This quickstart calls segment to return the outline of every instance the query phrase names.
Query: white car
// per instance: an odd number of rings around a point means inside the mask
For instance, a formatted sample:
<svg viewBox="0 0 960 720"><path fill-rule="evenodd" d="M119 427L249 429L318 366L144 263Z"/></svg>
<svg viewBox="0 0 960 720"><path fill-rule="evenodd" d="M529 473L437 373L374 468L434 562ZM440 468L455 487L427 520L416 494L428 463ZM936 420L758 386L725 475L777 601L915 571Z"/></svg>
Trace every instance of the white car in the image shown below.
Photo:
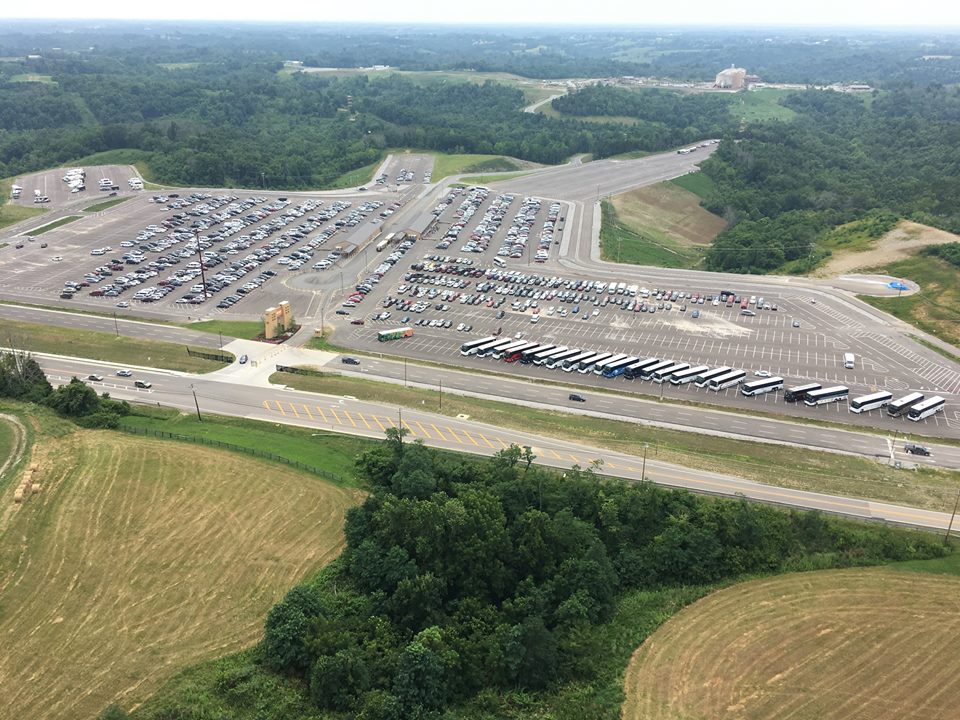
<svg viewBox="0 0 960 720"><path fill-rule="evenodd" d="M127 301L121 301L116 304L117 309L118 308L129 308L130 306L129 302Z"/></svg>
<svg viewBox="0 0 960 720"><path fill-rule="evenodd" d="M772 376L772 375L769 371L763 370L758 370L754 372L754 375L761 378L768 378Z"/></svg>
<svg viewBox="0 0 960 720"><path fill-rule="evenodd" d="M120 369L116 371L116 375L120 377L131 377L133 373L128 369Z"/></svg>
<svg viewBox="0 0 960 720"><path fill-rule="evenodd" d="M51 258L51 261L55 262L59 262L63 260L63 256L56 255Z"/></svg>

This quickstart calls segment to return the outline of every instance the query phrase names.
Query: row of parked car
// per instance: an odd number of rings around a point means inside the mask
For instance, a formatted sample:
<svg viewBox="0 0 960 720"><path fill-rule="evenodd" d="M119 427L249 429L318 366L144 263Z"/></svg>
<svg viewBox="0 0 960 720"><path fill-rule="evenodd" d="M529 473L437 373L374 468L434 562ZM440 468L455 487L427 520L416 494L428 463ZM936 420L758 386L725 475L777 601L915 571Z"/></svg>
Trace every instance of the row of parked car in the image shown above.
<svg viewBox="0 0 960 720"><path fill-rule="evenodd" d="M415 244L415 237L408 237L397 246L396 250L386 257L373 272L356 285L354 290L341 305L344 307L356 307L373 289L382 279L403 257Z"/></svg>

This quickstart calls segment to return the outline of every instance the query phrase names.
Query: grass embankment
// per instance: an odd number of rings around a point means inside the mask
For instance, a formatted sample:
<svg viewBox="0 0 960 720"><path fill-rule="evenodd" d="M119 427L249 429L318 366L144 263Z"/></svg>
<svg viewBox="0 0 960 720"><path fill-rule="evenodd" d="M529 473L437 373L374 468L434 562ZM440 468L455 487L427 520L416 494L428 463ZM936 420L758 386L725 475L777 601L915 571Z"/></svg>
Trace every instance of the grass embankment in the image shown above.
<svg viewBox="0 0 960 720"><path fill-rule="evenodd" d="M29 323L7 319L0 334L0 344L39 353L60 354L126 365L134 365L200 373L213 371L224 367L225 363L187 355L185 346L168 342L152 341L86 330ZM208 348L201 348L201 352L215 352Z"/></svg>
<svg viewBox="0 0 960 720"><path fill-rule="evenodd" d="M632 227L622 220L613 202L606 200L602 202L602 222L600 234L601 256L604 261L651 266L677 268L697 268L703 263L703 249L679 242L655 225L641 225L642 230ZM667 221L658 214L656 225L663 225Z"/></svg>
<svg viewBox="0 0 960 720"><path fill-rule="evenodd" d="M8 227L37 216L45 212L45 208L33 207L29 207L10 203L7 198L10 198L11 190L14 178L5 178L0 181L0 229Z"/></svg>
<svg viewBox="0 0 960 720"><path fill-rule="evenodd" d="M175 410L165 408L137 407L136 414L121 418L121 425L208 439L254 449L266 450L289 460L320 468L331 474L341 476L344 486L353 487L357 485L353 465L355 457L373 445L372 441L347 435L319 432L312 429L209 414L204 412L202 423L192 414L182 414Z"/></svg>
<svg viewBox="0 0 960 720"><path fill-rule="evenodd" d="M894 277L912 280L920 286L920 291L912 295L897 297L876 297L860 295L859 299L955 346L960 347L960 269L939 258L917 254L909 258L874 270Z"/></svg>
<svg viewBox="0 0 960 720"><path fill-rule="evenodd" d="M621 712L623 720L734 717L746 720L771 720L788 716L836 720L869 717L875 720L898 720L905 717L954 718L960 698L960 656L952 641L960 630L960 581L956 554L948 558L879 568L799 573L752 581L721 590L679 612L639 647L625 675L626 701Z"/></svg>
<svg viewBox="0 0 960 720"><path fill-rule="evenodd" d="M690 433L594 417L580 420L574 415L445 393L441 410L437 391L334 375L320 377L275 373L270 381L302 390L337 395L346 395L396 406L418 408L453 416L464 413L474 421L592 445L635 455L642 454L643 442L650 445L648 457L688 467L729 474L783 487L865 498L949 512L960 486L960 473L924 468L911 471L900 470L868 459L792 447Z"/></svg>
<svg viewBox="0 0 960 720"><path fill-rule="evenodd" d="M731 96L730 113L736 118L744 123L763 122L773 120L788 121L793 119L797 113L789 108L779 104L780 99L795 92L791 90L769 89L762 89L748 92L741 92Z"/></svg>
<svg viewBox="0 0 960 720"><path fill-rule="evenodd" d="M95 204L83 209L83 212L92 213L101 212L126 201L130 199L129 197L125 197L121 198L117 198Z"/></svg>
<svg viewBox="0 0 960 720"><path fill-rule="evenodd" d="M298 580L338 556L343 544L342 528L345 511L359 500L358 494L280 465L197 445L178 444L174 452L170 442L105 431L80 430L39 409L20 406L17 411L36 434L30 462L42 491L14 510L11 488L4 493L0 527L0 593L4 598L0 632L7 641L0 657L0 684L4 689L4 717L43 719L93 717L110 702L129 706L142 701L180 668L249 646L260 637L266 612ZM51 658L56 658L57 672L50 672Z"/></svg>
<svg viewBox="0 0 960 720"><path fill-rule="evenodd" d="M372 180L375 172L382 162L382 158L374 162L365 166L347 172L334 179L325 189L346 189L364 185Z"/></svg>
<svg viewBox="0 0 960 720"><path fill-rule="evenodd" d="M80 219L81 216L71 215L59 219L24 233L24 235L33 237L38 236L52 230Z"/></svg>
<svg viewBox="0 0 960 720"><path fill-rule="evenodd" d="M716 193L716 184L709 176L702 172L692 172L669 181L669 182L686 190L696 195L702 200L706 200Z"/></svg>
<svg viewBox="0 0 960 720"><path fill-rule="evenodd" d="M212 320L184 324L181 326L193 330L216 334L221 333L226 336L243 339L254 339L263 332L263 323L259 321L235 321Z"/></svg>
<svg viewBox="0 0 960 720"><path fill-rule="evenodd" d="M436 154L432 176L432 181L438 181L448 176L466 173L510 173L522 170L521 164L505 156L482 154Z"/></svg>
<svg viewBox="0 0 960 720"><path fill-rule="evenodd" d="M9 82L26 83L31 83L50 84L54 85L59 84L54 80L52 75L48 75L28 73L19 74L13 75L9 78Z"/></svg>

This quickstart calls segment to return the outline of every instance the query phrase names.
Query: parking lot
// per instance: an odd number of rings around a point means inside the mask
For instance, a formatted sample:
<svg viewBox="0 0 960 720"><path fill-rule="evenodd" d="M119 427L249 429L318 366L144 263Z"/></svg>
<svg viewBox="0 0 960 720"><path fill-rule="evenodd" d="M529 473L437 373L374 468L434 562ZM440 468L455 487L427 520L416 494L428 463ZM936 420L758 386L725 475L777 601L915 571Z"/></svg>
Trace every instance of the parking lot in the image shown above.
<svg viewBox="0 0 960 720"><path fill-rule="evenodd" d="M57 301L99 310L178 317L229 315L258 316L263 309L284 299L297 299L296 313L303 315L315 297L285 283L304 273L328 275L341 271L351 253L373 241L385 220L405 202L396 194L367 193L351 197L321 198L279 194L184 192L165 194L141 191L126 201L103 212L84 215L82 209L91 203L79 203L80 219L30 239L24 238L0 254L3 290L46 302Z"/></svg>
<svg viewBox="0 0 960 720"><path fill-rule="evenodd" d="M917 354L885 335L861 328L856 319L822 301L813 303L808 295L785 292L764 298L707 288L651 288L635 282L593 283L534 272L491 267L468 255L443 256L420 248L402 276L394 276L378 290L379 302L369 298L359 308L351 309L353 323L341 342L356 348L447 362L456 365L647 393L749 407L763 406L790 414L885 426L907 422L889 418L880 410L858 415L846 412L846 402L813 408L783 402L781 393L746 398L734 387L717 393L689 385L674 386L551 371L539 366L512 364L461 356L459 347L467 340L496 334L588 350L616 352L642 358L653 357L713 367L728 366L746 370L750 380L756 372L784 377L787 386L811 382L849 386L851 396L887 389L897 395L911 389L948 396L948 409L922 422L960 436L960 421L956 414L956 396L960 389L960 372ZM377 331L401 325L413 326L414 336L385 345L377 341ZM857 357L853 370L844 367L843 354L852 351Z"/></svg>
<svg viewBox="0 0 960 720"><path fill-rule="evenodd" d="M109 199L114 196L129 196L137 192L130 187L130 179L141 179L129 166L110 165L85 167L85 182L71 185L64 181L66 174L64 168L26 175L14 182L22 188L18 198L7 198L11 204L31 207L39 206L49 210L55 210L74 205L82 207ZM39 198L47 198L45 202L34 202Z"/></svg>

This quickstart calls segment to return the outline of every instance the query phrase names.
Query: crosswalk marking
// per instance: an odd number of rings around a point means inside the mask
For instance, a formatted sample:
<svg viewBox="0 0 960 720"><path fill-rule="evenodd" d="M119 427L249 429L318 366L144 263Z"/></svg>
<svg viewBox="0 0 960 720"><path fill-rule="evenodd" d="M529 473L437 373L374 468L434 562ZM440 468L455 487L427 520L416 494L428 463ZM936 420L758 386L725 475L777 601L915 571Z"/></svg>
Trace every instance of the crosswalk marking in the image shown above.
<svg viewBox="0 0 960 720"><path fill-rule="evenodd" d="M300 416L296 409L295 405L291 402L292 403L288 403L295 417L299 420Z"/></svg>
<svg viewBox="0 0 960 720"><path fill-rule="evenodd" d="M280 402L279 401L275 401L278 411L284 416L286 414Z"/></svg>
<svg viewBox="0 0 960 720"><path fill-rule="evenodd" d="M417 422L417 426L419 427L421 432L425 438L430 439L432 438L423 426L418 420Z"/></svg>
<svg viewBox="0 0 960 720"><path fill-rule="evenodd" d="M320 406L316 406L317 411L321 414L324 423L328 422L326 415L322 408Z"/></svg>
<svg viewBox="0 0 960 720"><path fill-rule="evenodd" d="M450 434L456 442L462 444L462 442L455 432L448 426L447 425L446 429Z"/></svg>
<svg viewBox="0 0 960 720"><path fill-rule="evenodd" d="M314 419L312 414L309 408L310 407L305 404L304 403L303 408L310 420L313 421Z"/></svg>
<svg viewBox="0 0 960 720"><path fill-rule="evenodd" d="M357 413L361 420L366 425L367 429L372 430L372 428L363 415L363 414L358 411Z"/></svg>
<svg viewBox="0 0 960 720"><path fill-rule="evenodd" d="M378 417L375 415L371 415L372 418L380 428L381 432L385 432L386 429L380 421Z"/></svg>
<svg viewBox="0 0 960 720"><path fill-rule="evenodd" d="M478 433L478 435L490 449L495 449L495 447L482 433Z"/></svg>
<svg viewBox="0 0 960 720"><path fill-rule="evenodd" d="M347 418L350 422L353 427L357 427L356 423L353 419L348 411L344 409L344 413Z"/></svg>

